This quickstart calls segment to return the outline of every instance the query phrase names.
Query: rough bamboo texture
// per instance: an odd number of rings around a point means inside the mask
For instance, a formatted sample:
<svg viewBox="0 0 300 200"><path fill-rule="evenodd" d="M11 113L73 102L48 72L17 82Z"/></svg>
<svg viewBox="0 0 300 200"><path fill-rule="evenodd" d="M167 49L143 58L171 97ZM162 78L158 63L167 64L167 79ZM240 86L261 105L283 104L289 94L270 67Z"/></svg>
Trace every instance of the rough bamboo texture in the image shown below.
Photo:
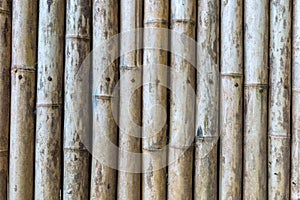
<svg viewBox="0 0 300 200"><path fill-rule="evenodd" d="M93 152L91 182L91 199L95 199L112 200L116 198L117 193L116 170L107 165L97 160L97 158L101 152L105 152L107 157L108 157L112 160L117 160L117 156L115 153L108 150L108 144L102 140L104 138L113 144L117 144L117 129L116 120L112 113L112 99L117 97L113 96L115 87L118 79L118 61L117 63L118 44L114 43L108 43L111 45L105 45L100 47L103 53L98 56L94 56L93 61L93 98ZM118 10L119 4L118 0L93 0L93 45L94 51L100 51L97 47L110 39L118 33Z"/></svg>
<svg viewBox="0 0 300 200"><path fill-rule="evenodd" d="M196 126L195 154L194 199L209 199L216 200L218 197L218 150L219 128L219 16L220 4L219 0L200 0L198 3L198 25L197 36L198 40L197 63L197 90L196 113Z"/></svg>
<svg viewBox="0 0 300 200"><path fill-rule="evenodd" d="M140 137L141 131L141 101L142 103L141 94L141 89L142 73L141 69L142 61L142 51L137 49L141 46L142 42L141 37L136 29L142 27L142 18L143 0L121 0L121 26L120 33L129 34L129 38L121 38L121 50L120 73L120 102L119 125L119 146L120 150L118 162L119 164L119 169L131 169L135 161L134 166L141 166L141 160L134 161L125 155L121 153L123 151L138 153L141 153L141 141ZM140 199L140 174L120 171L118 173L118 192L117 197L121 200L125 200L129 199L136 200ZM127 50L135 50L132 52L128 53Z"/></svg>
<svg viewBox="0 0 300 200"><path fill-rule="evenodd" d="M0 120L0 156L0 199L6 199L7 195L8 173L8 167L9 133L10 104L10 75L11 53L11 7L11 0L5 0L0 2L0 29L1 33L0 40Z"/></svg>
<svg viewBox="0 0 300 200"><path fill-rule="evenodd" d="M87 143L84 139L85 136L90 134L90 116L89 103L90 99L89 95L89 81L88 76L89 70L88 65L81 66L83 62L90 52L91 34L91 0L67 0L66 11L65 62L65 82L64 127L64 164L63 199L73 200L74 199L89 199L89 175L90 169L89 153L86 148Z"/></svg>
<svg viewBox="0 0 300 200"><path fill-rule="evenodd" d="M61 126L62 122L62 103L64 51L64 0L49 1L41 1L39 5L39 12L38 57L37 97L36 139L35 170L35 199L60 199L61 163L61 136L62 130Z"/></svg>
<svg viewBox="0 0 300 200"><path fill-rule="evenodd" d="M167 83L167 73L165 69L158 65L168 65L168 58L166 50L145 48L143 58L143 132L142 149L143 155L149 155L143 157L142 166L144 172L142 176L142 199L166 199L166 168L160 168L166 161L164 160L165 156L158 153L166 146L167 132L167 125L161 123L166 122L167 104L167 91L165 87ZM155 28L168 28L168 19L169 1L165 0L159 0L155 1L149 0L144 0L144 29ZM158 44L162 46L168 46L168 38L159 31L155 31L152 35L152 31L145 31L144 38L144 46L153 46L153 44ZM165 115L161 114L165 111ZM157 169L154 172L153 169Z"/></svg>
<svg viewBox="0 0 300 200"><path fill-rule="evenodd" d="M245 0L244 31L245 52L244 56L245 70L244 97L244 157L243 161L244 169L243 199L267 199L267 133L268 129L267 125L268 119L268 65L268 40L269 24L268 13L269 1L265 0L261 1L257 1Z"/></svg>
<svg viewBox="0 0 300 200"><path fill-rule="evenodd" d="M300 199L300 77L300 19L300 0L294 0L293 15L293 56L292 61L293 59L292 72L292 100L293 98L292 105L292 137L291 170L291 196L290 194L292 200L296 200Z"/></svg>
<svg viewBox="0 0 300 200"><path fill-rule="evenodd" d="M34 151L35 117L36 78L36 64L37 32L37 0L14 0L13 5L12 34L12 45L11 98L11 119L10 134L10 148L9 181L9 199L33 199L33 185L34 179L33 175L34 169Z"/></svg>
<svg viewBox="0 0 300 200"><path fill-rule="evenodd" d="M268 184L268 199L289 199L290 187L290 123L291 105L290 107L291 93L291 17L292 3L288 0L282 0L280 1L272 0L270 4L270 80L270 87L269 92L270 96L269 101L269 140L268 149L269 153L268 160L268 173L269 177Z"/></svg>
<svg viewBox="0 0 300 200"><path fill-rule="evenodd" d="M241 0L234 1L222 0L221 3L221 78L220 101L220 160L220 178L219 199L241 199L242 195L242 163L243 121L243 46L242 17L243 1Z"/></svg>
<svg viewBox="0 0 300 200"><path fill-rule="evenodd" d="M192 139L194 135L194 129L195 97L194 93L195 83L195 66L183 58L195 56L195 49L186 44L178 47L179 42L174 35L171 36L171 53L173 48L179 55L171 54L171 65L172 71L170 75L171 86L170 119L170 127L169 136L170 140L169 145L169 158L175 158L174 162L168 165L168 187L167 191L168 195L168 199L193 199L193 150ZM171 29L176 32L176 34L184 35L195 40L196 24L196 0L171 0Z"/></svg>

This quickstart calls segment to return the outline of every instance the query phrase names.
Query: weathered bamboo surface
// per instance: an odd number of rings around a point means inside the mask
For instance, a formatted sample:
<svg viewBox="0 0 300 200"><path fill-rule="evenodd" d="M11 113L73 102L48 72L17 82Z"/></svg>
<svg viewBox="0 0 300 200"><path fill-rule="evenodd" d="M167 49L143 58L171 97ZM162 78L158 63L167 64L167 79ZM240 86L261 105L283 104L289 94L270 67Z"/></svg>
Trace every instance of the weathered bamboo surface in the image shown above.
<svg viewBox="0 0 300 200"><path fill-rule="evenodd" d="M0 29L1 33L0 40L0 120L0 167L0 199L6 199L7 195L8 174L9 146L9 129L10 107L10 75L11 53L11 30L12 4L11 0L5 0L0 2L0 9L2 12L0 15Z"/></svg>
<svg viewBox="0 0 300 200"><path fill-rule="evenodd" d="M290 132L291 96L291 20L292 2L288 0L283 0L281 1L271 1L270 6L270 49L269 53L270 61L270 84L269 95L270 93L269 102L269 142L268 149L269 153L268 158L269 175L268 186L268 199L290 199L290 137L291 136Z"/></svg>
<svg viewBox="0 0 300 200"><path fill-rule="evenodd" d="M63 199L89 199L89 173L90 164L89 153L84 145L88 145L82 138L90 133L90 120L89 106L88 102L90 101L89 94L89 81L86 74L88 74L90 69L85 66L81 66L83 62L88 55L90 51L92 33L91 32L91 24L92 20L91 11L91 0L81 1L83 0L66 0L66 20L65 43L65 76L64 103L64 151L63 175ZM85 67L84 69L80 70L81 67Z"/></svg>
<svg viewBox="0 0 300 200"><path fill-rule="evenodd" d="M244 53L245 74L244 93L244 157L243 162L244 166L243 199L267 199L267 180L268 174L267 169L267 130L268 114L267 110L268 104L268 50L269 12L268 14L269 1L266 0L258 2L258 1L245 0L244 13L244 42L245 46Z"/></svg>
<svg viewBox="0 0 300 200"><path fill-rule="evenodd" d="M35 0L13 0L12 35L12 52L11 75L11 104L10 143L9 178L9 199L33 199L34 179L34 151L35 117L36 78L37 46L37 8L38 2Z"/></svg>

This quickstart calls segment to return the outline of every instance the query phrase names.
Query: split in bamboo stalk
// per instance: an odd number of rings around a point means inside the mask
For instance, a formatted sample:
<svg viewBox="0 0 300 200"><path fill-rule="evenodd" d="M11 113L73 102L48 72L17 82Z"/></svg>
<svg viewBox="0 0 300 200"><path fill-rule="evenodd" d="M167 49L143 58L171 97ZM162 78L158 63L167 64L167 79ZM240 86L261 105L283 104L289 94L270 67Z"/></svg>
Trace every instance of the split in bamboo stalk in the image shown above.
<svg viewBox="0 0 300 200"><path fill-rule="evenodd" d="M244 176L243 199L267 199L267 132L268 128L267 125L268 115L267 111L268 101L268 29L269 25L268 14L269 1L265 0L261 1L256 1L246 0L245 3L245 59L245 74L244 97L244 110L245 115L244 120Z"/></svg>
<svg viewBox="0 0 300 200"><path fill-rule="evenodd" d="M268 163L269 168L268 171L269 176L268 187L268 199L289 199L290 187L290 118L291 108L290 104L291 98L291 23L291 16L292 4L290 0L285 0L279 1L271 0L270 5L270 83L269 96L270 94L269 103L269 131L268 152L269 150Z"/></svg>
<svg viewBox="0 0 300 200"><path fill-rule="evenodd" d="M161 114L163 112L167 113L167 91L165 87L167 84L167 72L163 67L158 65L168 65L168 57L167 52L161 49L153 49L145 48L143 58L143 130L142 151L143 155L150 155L148 156L143 156L142 166L144 172L142 176L142 199L166 199L166 168L159 169L166 161L160 158L166 157L159 153L166 145L167 130L167 125L161 123L166 121L166 115ZM169 0L158 0L154 1L150 0L145 0L144 5L144 27L146 30L144 33L144 46L147 47L155 44L159 44L162 46L168 46L168 38L160 31L156 31L151 35L152 31L147 31L147 29L154 28L167 28L169 19L168 16L169 4Z"/></svg>
<svg viewBox="0 0 300 200"><path fill-rule="evenodd" d="M140 146L141 142L140 137L141 131L139 127L141 126L141 89L142 73L141 69L142 61L142 51L138 49L142 42L141 37L136 29L142 27L142 18L143 0L121 0L121 33L125 32L129 32L130 36L129 38L121 38L121 55L122 55L120 63L120 105L119 122L120 126L119 137L119 148L121 149L118 160L119 168L128 169L136 165L141 166L141 160L133 161L128 156L120 154L123 151L140 153L142 148ZM118 193L117 195L118 199L134 199L140 199L140 174L136 173L125 172L120 170L118 173ZM133 52L125 53L129 50L134 50Z"/></svg>
<svg viewBox="0 0 300 200"><path fill-rule="evenodd" d="M64 115L64 170L63 193L63 199L88 199L89 195L89 172L90 164L89 153L84 145L88 145L87 141L84 141L84 136L88 136L90 132L90 117L89 103L90 99L88 74L90 69L85 66L81 66L83 62L90 52L91 24L92 21L91 16L91 0L84 1L80 0L67 0L66 16L65 67L65 92ZM85 67L83 69L79 70L81 67Z"/></svg>
<svg viewBox="0 0 300 200"><path fill-rule="evenodd" d="M35 199L60 199L61 164L61 143L62 103L63 77L64 45L64 0L56 0L51 2L41 1L39 5L39 12L38 61L37 96L36 138L35 167Z"/></svg>
<svg viewBox="0 0 300 200"><path fill-rule="evenodd" d="M200 0L198 3L198 29L197 33L198 37L197 66L197 85L196 118L195 164L195 180L194 199L209 199L216 200L218 196L218 149L219 127L219 14L220 4L219 0Z"/></svg>
<svg viewBox="0 0 300 200"><path fill-rule="evenodd" d="M8 161L9 139L9 129L10 107L10 75L11 53L11 10L12 4L11 0L5 0L0 3L0 9L2 13L0 15L0 29L1 33L0 40L0 112L0 131L1 129L0 136L0 199L7 199L8 170Z"/></svg>
<svg viewBox="0 0 300 200"><path fill-rule="evenodd" d="M219 189L220 199L241 199L242 195L242 158L243 128L243 48L242 17L243 0L234 1L222 0L221 3L221 76L220 103L220 166L220 187Z"/></svg>
<svg viewBox="0 0 300 200"><path fill-rule="evenodd" d="M170 117L170 128L169 159L175 159L174 162L168 165L168 199L193 199L193 189L192 185L193 181L193 147L192 143L194 135L194 113L195 97L194 93L195 81L195 70L193 65L183 58L186 57L195 56L195 49L185 45L179 46L180 41L184 41L176 39L176 34L183 35L183 34L192 39L195 39L196 24L196 0L171 0L171 24L172 30L177 32L172 34L171 41L171 52L176 49L178 55L172 54L171 59L171 67L172 69L170 74L171 88Z"/></svg>
<svg viewBox="0 0 300 200"><path fill-rule="evenodd" d="M116 170L100 162L97 158L100 152L105 152L106 156L111 158L111 160L117 160L117 155L113 154L116 152L110 152L107 147L108 146L103 140L104 137L113 144L117 144L117 126L112 111L112 98L116 98L113 94L118 78L118 64L117 60L109 60L115 58L118 52L118 44L113 42L111 45L106 45L102 47L103 54L97 56L93 56L93 87L92 91L93 111L93 156L92 163L91 186L91 199L99 199L112 200L116 198L117 185L116 178ZM97 46L102 44L105 41L111 39L114 35L118 33L118 0L93 0L93 45L94 51L98 51Z"/></svg>
<svg viewBox="0 0 300 200"><path fill-rule="evenodd" d="M33 175L34 169L34 144L35 122L35 117L34 112L35 108L36 86L36 64L37 20L37 0L14 0L13 3L12 36L12 60L11 83L11 116L10 137L9 192L9 199L33 199L33 183L34 179Z"/></svg>

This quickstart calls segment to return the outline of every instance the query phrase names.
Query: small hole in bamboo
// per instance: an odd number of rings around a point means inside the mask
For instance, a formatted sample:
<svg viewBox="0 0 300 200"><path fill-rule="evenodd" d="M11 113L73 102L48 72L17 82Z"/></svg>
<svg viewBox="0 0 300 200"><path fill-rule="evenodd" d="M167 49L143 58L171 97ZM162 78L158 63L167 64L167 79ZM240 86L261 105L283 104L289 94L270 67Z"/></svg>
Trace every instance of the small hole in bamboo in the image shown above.
<svg viewBox="0 0 300 200"><path fill-rule="evenodd" d="M237 87L240 85L237 83L236 82L234 86Z"/></svg>
<svg viewBox="0 0 300 200"><path fill-rule="evenodd" d="M48 79L48 81L52 81L52 77L49 76Z"/></svg>
<svg viewBox="0 0 300 200"><path fill-rule="evenodd" d="M22 75L20 75L17 77L21 80L23 78Z"/></svg>

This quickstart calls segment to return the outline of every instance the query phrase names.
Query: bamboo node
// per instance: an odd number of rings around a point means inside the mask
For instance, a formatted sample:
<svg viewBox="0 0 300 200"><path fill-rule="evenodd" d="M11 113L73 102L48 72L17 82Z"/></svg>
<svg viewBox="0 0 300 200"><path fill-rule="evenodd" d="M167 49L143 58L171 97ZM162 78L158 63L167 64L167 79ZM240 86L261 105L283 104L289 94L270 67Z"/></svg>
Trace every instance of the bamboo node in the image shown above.
<svg viewBox="0 0 300 200"><path fill-rule="evenodd" d="M244 86L246 88L254 87L255 88L268 89L269 85L264 83L245 83Z"/></svg>
<svg viewBox="0 0 300 200"><path fill-rule="evenodd" d="M153 24L157 24L155 23L159 24L168 25L168 20L164 19L152 19L150 20L146 20L144 21L144 25Z"/></svg>
<svg viewBox="0 0 300 200"><path fill-rule="evenodd" d="M7 15L9 15L10 17L11 13L9 10L7 10L0 8L0 14Z"/></svg>
<svg viewBox="0 0 300 200"><path fill-rule="evenodd" d="M42 107L47 107L58 108L62 106L62 103L51 103L41 104L37 103L36 106L37 108Z"/></svg>
<svg viewBox="0 0 300 200"><path fill-rule="evenodd" d="M269 135L270 138L279 138L288 139L290 138L290 134L287 132L282 132L270 130L268 135Z"/></svg>
<svg viewBox="0 0 300 200"><path fill-rule="evenodd" d="M68 34L64 37L67 39L74 39L83 40L87 41L91 39L90 38L88 35L74 34Z"/></svg>
<svg viewBox="0 0 300 200"><path fill-rule="evenodd" d="M19 71L36 72L36 68L35 67L31 67L24 65L14 65L11 70L11 73L16 73Z"/></svg>
<svg viewBox="0 0 300 200"><path fill-rule="evenodd" d="M196 22L194 20L190 19L176 19L174 18L170 21L173 23L184 23L192 25L192 26L196 24Z"/></svg>
<svg viewBox="0 0 300 200"><path fill-rule="evenodd" d="M223 77L235 77L240 78L238 77L243 77L243 73L221 73L220 76Z"/></svg>
<svg viewBox="0 0 300 200"><path fill-rule="evenodd" d="M103 94L101 95L94 95L94 99L97 100L111 100L113 98L118 98L112 95L107 95Z"/></svg>
<svg viewBox="0 0 300 200"><path fill-rule="evenodd" d="M0 150L0 157L4 157L8 156L8 150Z"/></svg>

